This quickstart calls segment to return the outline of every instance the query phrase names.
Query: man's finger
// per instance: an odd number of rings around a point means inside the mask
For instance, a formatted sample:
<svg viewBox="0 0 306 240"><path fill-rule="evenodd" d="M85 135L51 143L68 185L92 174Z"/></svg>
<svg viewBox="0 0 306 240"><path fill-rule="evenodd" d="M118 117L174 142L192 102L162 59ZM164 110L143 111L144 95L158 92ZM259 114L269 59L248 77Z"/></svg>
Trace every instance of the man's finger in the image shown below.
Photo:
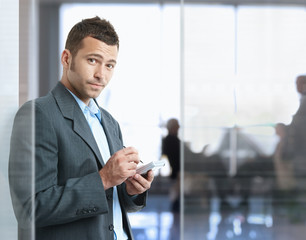
<svg viewBox="0 0 306 240"><path fill-rule="evenodd" d="M138 151L133 147L124 147L122 150L125 155L134 154L138 154Z"/></svg>

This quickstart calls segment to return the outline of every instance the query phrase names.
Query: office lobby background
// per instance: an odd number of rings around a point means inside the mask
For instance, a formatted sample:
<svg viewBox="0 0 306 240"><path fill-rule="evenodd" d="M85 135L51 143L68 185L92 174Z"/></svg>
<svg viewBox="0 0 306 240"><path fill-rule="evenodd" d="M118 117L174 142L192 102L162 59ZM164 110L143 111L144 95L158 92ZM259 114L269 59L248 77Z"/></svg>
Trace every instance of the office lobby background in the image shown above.
<svg viewBox="0 0 306 240"><path fill-rule="evenodd" d="M46 94L61 77L60 55L69 29L81 19L98 15L109 20L117 30L120 40L118 64L112 81L97 101L121 123L125 144L137 147L144 162L164 158L161 153L161 139L167 134L166 123L169 118L177 118L180 123L179 137L193 154L209 156L219 153L225 166L226 175L231 181L238 174L240 165L256 154L254 149L241 147L238 140L241 134L253 143L261 155L272 157L279 139L275 132L275 125L280 122L288 126L299 106L300 97L296 90L295 81L297 76L306 74L306 0L208 0L130 1L30 0L0 0L0 81L1 85L0 102L2 113L0 117L0 229L4 239L17 239L17 226L11 203L7 176L10 134L14 115L21 104L28 100ZM210 179L209 175L196 169L199 163L191 160L183 153L181 159L182 171L180 186L181 191L180 234L181 239L281 239L277 232L291 235L292 239L303 239L306 220L278 222L279 215L288 217L288 213L279 212L273 200L277 184L273 183L269 189L259 194L255 185L260 182L269 186L270 180L254 178L251 186L255 193L248 200L253 203L262 201L262 205L256 204L245 214L234 202L239 200L239 194L228 196L232 213L224 216L221 210L213 208L218 202L215 192L215 182ZM154 209L148 204L148 210L130 215L131 223L137 239L170 239L170 230L175 218L167 207L159 206L158 201L169 200L170 183L167 179L171 170L168 165L157 173L150 195ZM222 218L232 222L232 227L220 223ZM141 221L148 223L153 219L154 223L147 228ZM224 237L220 237L221 226L226 229ZM241 232L234 227L238 220ZM248 232L247 237L241 237L246 228ZM245 229L244 222L249 223Z"/></svg>

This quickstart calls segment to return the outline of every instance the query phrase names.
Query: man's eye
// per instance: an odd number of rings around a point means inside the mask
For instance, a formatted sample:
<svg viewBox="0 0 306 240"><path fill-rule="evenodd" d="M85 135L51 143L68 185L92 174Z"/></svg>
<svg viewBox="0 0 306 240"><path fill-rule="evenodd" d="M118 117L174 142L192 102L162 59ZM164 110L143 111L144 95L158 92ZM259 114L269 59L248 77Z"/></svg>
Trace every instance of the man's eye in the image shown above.
<svg viewBox="0 0 306 240"><path fill-rule="evenodd" d="M110 69L113 69L114 67L114 65L110 64L109 64L106 66Z"/></svg>
<svg viewBox="0 0 306 240"><path fill-rule="evenodd" d="M89 57L88 62L92 64L96 63L96 60L92 58L90 58Z"/></svg>

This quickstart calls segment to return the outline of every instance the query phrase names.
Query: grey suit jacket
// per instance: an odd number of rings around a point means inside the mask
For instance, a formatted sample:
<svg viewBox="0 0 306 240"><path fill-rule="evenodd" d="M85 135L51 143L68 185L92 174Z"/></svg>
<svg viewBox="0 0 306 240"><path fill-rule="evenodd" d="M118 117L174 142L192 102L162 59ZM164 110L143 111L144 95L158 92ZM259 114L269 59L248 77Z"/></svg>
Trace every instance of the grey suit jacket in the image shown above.
<svg viewBox="0 0 306 240"><path fill-rule="evenodd" d="M105 191L98 171L105 165L88 124L81 110L75 100L63 85L59 82L55 88L46 96L26 103L20 108L15 117L11 141L9 168L9 178L12 201L19 228L19 239L27 239L35 234L36 239L71 240L101 239L106 240L114 238L113 227L112 199L113 189ZM120 202L122 209L124 227L129 239L133 239L126 212L138 211L144 207L147 193L142 194L132 198L127 194L124 183L117 187ZM111 154L123 148L122 136L119 125L109 113L101 108L102 114L102 125L105 131L109 145ZM30 229L34 222L36 227Z"/></svg>

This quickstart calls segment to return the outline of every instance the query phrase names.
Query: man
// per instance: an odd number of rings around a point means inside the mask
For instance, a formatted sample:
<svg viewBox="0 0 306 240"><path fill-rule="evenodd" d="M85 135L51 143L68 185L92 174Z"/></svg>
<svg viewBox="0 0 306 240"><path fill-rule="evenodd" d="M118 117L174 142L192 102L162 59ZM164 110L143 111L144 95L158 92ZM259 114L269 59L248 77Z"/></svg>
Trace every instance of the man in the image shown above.
<svg viewBox="0 0 306 240"><path fill-rule="evenodd" d="M162 155L168 158L171 169L171 173L170 177L173 182L170 190L171 209L174 218L170 233L170 239L172 240L180 238L179 233L180 235L180 141L178 137L178 133L180 125L176 118L172 118L167 121L167 125L166 125L168 132L167 136L162 139Z"/></svg>
<svg viewBox="0 0 306 240"><path fill-rule="evenodd" d="M179 123L177 119L173 118L172 118L167 121L167 126L168 134L162 141L162 154L166 156L167 156L168 159L171 167L171 173L170 178L173 179L177 179L180 171L180 141L178 137Z"/></svg>
<svg viewBox="0 0 306 240"><path fill-rule="evenodd" d="M145 206L147 192L154 178L153 172L149 171L144 177L136 173L136 167L140 160L136 149L132 147L124 148L119 123L105 110L98 107L95 100L110 81L116 64L119 45L118 37L113 27L108 21L96 17L91 19L86 19L76 24L71 30L68 36L65 48L61 56L61 61L63 68L63 74L61 80L57 85L48 95L37 99L22 106L16 115L12 134L9 171L11 194L15 213L18 221L19 233L19 239L32 239L35 234L36 239L73 240L84 240L133 239L127 215L128 211L138 211ZM35 230L30 228L35 222Z"/></svg>

